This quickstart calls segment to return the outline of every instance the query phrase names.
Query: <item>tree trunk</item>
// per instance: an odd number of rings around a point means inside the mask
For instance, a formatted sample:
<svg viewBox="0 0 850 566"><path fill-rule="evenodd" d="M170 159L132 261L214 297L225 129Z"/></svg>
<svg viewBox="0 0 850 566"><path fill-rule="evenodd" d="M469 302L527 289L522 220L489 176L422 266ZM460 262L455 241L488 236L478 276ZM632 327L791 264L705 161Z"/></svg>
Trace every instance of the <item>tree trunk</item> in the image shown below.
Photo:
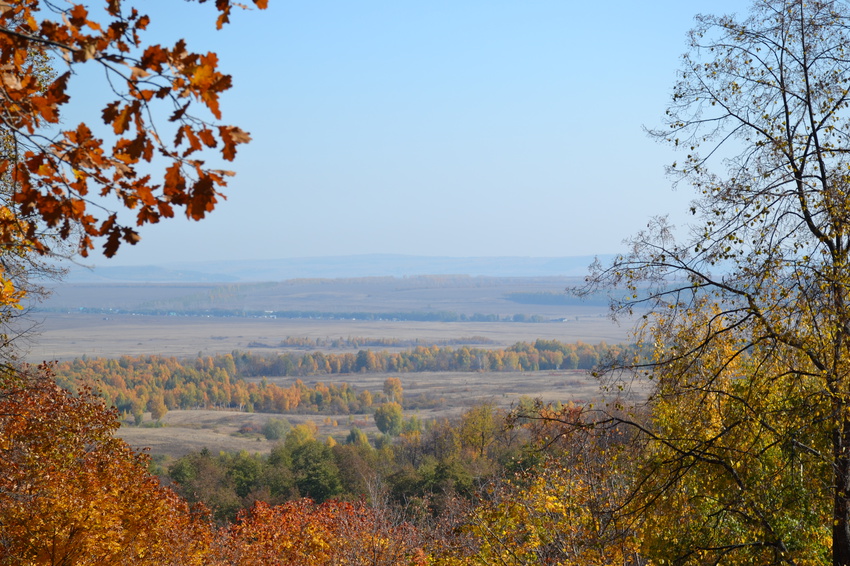
<svg viewBox="0 0 850 566"><path fill-rule="evenodd" d="M850 421L845 419L834 433L833 442L835 469L835 487L833 525L833 566L850 566L850 454L848 454L848 440L850 440Z"/></svg>

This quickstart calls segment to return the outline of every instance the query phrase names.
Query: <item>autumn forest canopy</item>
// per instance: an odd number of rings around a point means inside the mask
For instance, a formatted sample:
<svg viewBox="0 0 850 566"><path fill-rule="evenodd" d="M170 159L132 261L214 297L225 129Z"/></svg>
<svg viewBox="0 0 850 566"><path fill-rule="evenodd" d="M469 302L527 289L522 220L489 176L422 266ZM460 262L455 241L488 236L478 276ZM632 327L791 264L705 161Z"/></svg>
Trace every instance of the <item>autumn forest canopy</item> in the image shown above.
<svg viewBox="0 0 850 566"><path fill-rule="evenodd" d="M220 98L232 85L213 52L198 52L178 38L172 45L149 44L145 34L161 15L146 16L141 1L0 1L0 319L0 565L171 564L283 564L576 565L725 564L850 565L850 47L850 6L842 0L753 0L743 15L697 15L663 120L649 134L676 152L668 171L675 185L694 194L691 223L685 237L659 215L610 264L594 263L584 284L569 290L573 298L610 294L613 315L638 322L630 345L585 344L542 339L501 347L484 339L460 344L340 343L338 350L298 337L229 354L181 359L151 355L82 359L32 366L21 363L12 326L26 297L38 297L40 276L56 273L58 260L83 256L99 246L110 257L139 241L139 228L181 215L200 221L222 203L231 172L209 164L232 162L250 134L225 122ZM421 418L441 399L407 392L403 381L420 372L544 373L560 380L565 372L592 371L601 385L596 398L567 403L520 398L510 408L485 400L445 418ZM125 425L163 426L170 410L265 414L237 434L253 443L271 442L268 452L191 451L173 459L133 450L115 434ZM67 119L76 95L70 85L83 67L105 74L103 108L76 124ZM264 10L268 1L195 0L225 27L235 9ZM345 422L343 433L324 437L307 414ZM517 294L511 300L521 304L561 304L558 296ZM382 388L360 387L358 377L378 375ZM301 348L298 352L270 353L276 347Z"/></svg>

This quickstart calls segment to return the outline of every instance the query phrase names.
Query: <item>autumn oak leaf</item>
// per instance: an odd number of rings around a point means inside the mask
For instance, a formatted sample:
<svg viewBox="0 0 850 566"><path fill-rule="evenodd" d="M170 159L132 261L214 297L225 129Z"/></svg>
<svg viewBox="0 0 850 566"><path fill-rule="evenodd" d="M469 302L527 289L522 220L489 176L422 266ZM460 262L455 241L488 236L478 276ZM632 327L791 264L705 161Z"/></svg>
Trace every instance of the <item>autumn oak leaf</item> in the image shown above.
<svg viewBox="0 0 850 566"><path fill-rule="evenodd" d="M201 153L220 146L222 158L233 161L239 144L249 142L250 136L239 128L189 115L190 103L201 104L219 121L219 97L231 87L231 77L218 70L219 60L215 53L198 54L189 50L184 40L178 40L172 47L146 43L140 32L148 27L150 18L121 0L104 0L96 18L81 1L0 0L0 55L0 85L4 94L5 129L15 149L0 155L0 174L11 179L7 201L17 217L27 222L27 249L48 253L52 239L75 240L78 252L85 255L100 238L107 256L113 256L122 243L136 243L137 233L117 220L123 215L106 204L87 207L84 195L93 194L117 200L119 209L133 209L141 225L175 215L174 209L183 207L188 217L199 220L211 211L222 196L218 191L227 184L223 173L206 169ZM45 128L62 122L64 106L72 101L68 93L69 80L83 65L100 68L108 77L107 95L112 95L94 116L83 117L70 128ZM252 5L265 10L268 0L188 0L215 5L218 27L229 21L232 10ZM151 184L138 168L143 161L163 183ZM100 118L112 143L98 137L92 123ZM157 116L174 124L160 138ZM152 164L157 154L163 164ZM0 271L0 291L5 277Z"/></svg>
<svg viewBox="0 0 850 566"><path fill-rule="evenodd" d="M236 145L251 142L250 134L239 128L234 126L219 126L219 134L222 140L224 146L222 152L224 159L231 161L235 160L236 150Z"/></svg>

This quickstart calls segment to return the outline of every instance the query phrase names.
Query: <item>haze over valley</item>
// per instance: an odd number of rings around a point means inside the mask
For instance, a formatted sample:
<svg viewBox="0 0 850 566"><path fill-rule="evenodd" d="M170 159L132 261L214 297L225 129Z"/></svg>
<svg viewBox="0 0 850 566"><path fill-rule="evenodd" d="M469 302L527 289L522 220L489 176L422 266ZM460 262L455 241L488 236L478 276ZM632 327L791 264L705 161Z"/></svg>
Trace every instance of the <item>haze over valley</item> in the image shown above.
<svg viewBox="0 0 850 566"><path fill-rule="evenodd" d="M630 324L615 324L608 318L607 299L601 295L582 300L568 295L565 288L581 285L582 279L569 273L587 265L589 258L467 258L457 259L378 256L269 262L268 272L297 272L301 278L258 282L259 262L222 262L214 265L200 264L181 271L164 268L115 268L102 275L100 270L72 273L69 281L57 285L48 299L38 305L26 320L38 322L39 339L30 346L29 360L64 359L85 355L115 357L126 354L191 355L249 349L251 344L269 348L287 337L332 338L352 336L414 340L429 343L485 335L498 347L536 338L614 343L626 340ZM461 269L463 264L485 273L526 275L510 276L441 274L415 275L425 269ZM207 280L217 272L245 282ZM97 282L80 282L87 273ZM346 277L323 278L328 273ZM568 276L556 274L558 269L568 272Z"/></svg>

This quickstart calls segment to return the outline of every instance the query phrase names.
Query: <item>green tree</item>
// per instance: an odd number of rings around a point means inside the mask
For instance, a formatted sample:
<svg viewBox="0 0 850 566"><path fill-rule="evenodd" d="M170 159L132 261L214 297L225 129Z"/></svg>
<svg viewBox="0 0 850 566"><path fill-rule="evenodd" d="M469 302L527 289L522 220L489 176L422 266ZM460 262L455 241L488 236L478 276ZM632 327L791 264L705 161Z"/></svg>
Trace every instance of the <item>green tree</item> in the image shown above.
<svg viewBox="0 0 850 566"><path fill-rule="evenodd" d="M271 418L263 425L263 434L267 440L281 440L285 438L291 428L291 424L284 418L279 419L275 418Z"/></svg>
<svg viewBox="0 0 850 566"><path fill-rule="evenodd" d="M502 419L498 418L493 404L488 402L482 402L467 410L462 416L458 428L458 432L462 448L474 459L484 457L489 445L494 442L499 431Z"/></svg>
<svg viewBox="0 0 850 566"><path fill-rule="evenodd" d="M175 491L190 503L202 503L210 509L214 518L220 523L225 523L234 519L242 504L237 494L233 478L228 475L226 458L224 459L213 456L206 448L200 452L190 454L179 459L172 464L168 470L169 477L176 483Z"/></svg>
<svg viewBox="0 0 850 566"><path fill-rule="evenodd" d="M651 355L635 363L654 380L650 406L656 413L648 420L621 418L645 431L650 458L636 498L651 515L647 502L682 502L664 507L669 529L656 534L671 537L679 527L671 512L691 523L696 514L703 526L686 543L666 545L658 538L656 557L675 562L694 561L733 563L803 563L819 555L822 535L830 541L833 565L850 565L850 246L850 39L848 7L840 1L755 0L747 17L698 16L667 114L667 126L652 133L686 154L669 169L679 182L695 187L693 238L678 243L673 228L660 218L632 240L632 249L608 267L595 266L587 292L600 284L628 290L614 306L621 313L649 305L652 312L637 338ZM729 489L694 500L688 493L710 477ZM812 490L794 495L793 469L804 475ZM710 413L716 421L686 427L694 410ZM761 513L766 500L774 495L782 513ZM798 535L799 529L814 529L816 534Z"/></svg>
<svg viewBox="0 0 850 566"><path fill-rule="evenodd" d="M370 350L360 350L356 357L355 371L362 372L369 372L379 370L379 364L378 357Z"/></svg>
<svg viewBox="0 0 850 566"><path fill-rule="evenodd" d="M228 456L226 460L227 475L233 484L235 493L241 498L247 497L251 492L259 487L263 473L264 463L259 456L249 454L248 452L243 450L237 454Z"/></svg>
<svg viewBox="0 0 850 566"><path fill-rule="evenodd" d="M346 444L352 444L360 446L369 446L369 441L367 435L359 428L355 426L351 428L350 432L346 440Z"/></svg>
<svg viewBox="0 0 850 566"><path fill-rule="evenodd" d="M341 493L342 489L342 484L332 449L328 446L316 440L312 440L301 445L292 451L292 469L295 480L295 484L301 496L308 497L318 502L324 501Z"/></svg>
<svg viewBox="0 0 850 566"><path fill-rule="evenodd" d="M312 421L306 421L291 428L287 434L285 440L285 445L289 451L293 451L299 446L308 442L315 441L315 435L318 430L316 424Z"/></svg>
<svg viewBox="0 0 850 566"><path fill-rule="evenodd" d="M137 399L132 402L131 409L131 413L134 419L134 424L138 426L143 422L144 414L144 404L141 400Z"/></svg>
<svg viewBox="0 0 850 566"><path fill-rule="evenodd" d="M381 432L392 436L396 436L401 433L403 425L403 411L400 404L393 402L388 402L381 405L375 410L374 417L376 425Z"/></svg>

